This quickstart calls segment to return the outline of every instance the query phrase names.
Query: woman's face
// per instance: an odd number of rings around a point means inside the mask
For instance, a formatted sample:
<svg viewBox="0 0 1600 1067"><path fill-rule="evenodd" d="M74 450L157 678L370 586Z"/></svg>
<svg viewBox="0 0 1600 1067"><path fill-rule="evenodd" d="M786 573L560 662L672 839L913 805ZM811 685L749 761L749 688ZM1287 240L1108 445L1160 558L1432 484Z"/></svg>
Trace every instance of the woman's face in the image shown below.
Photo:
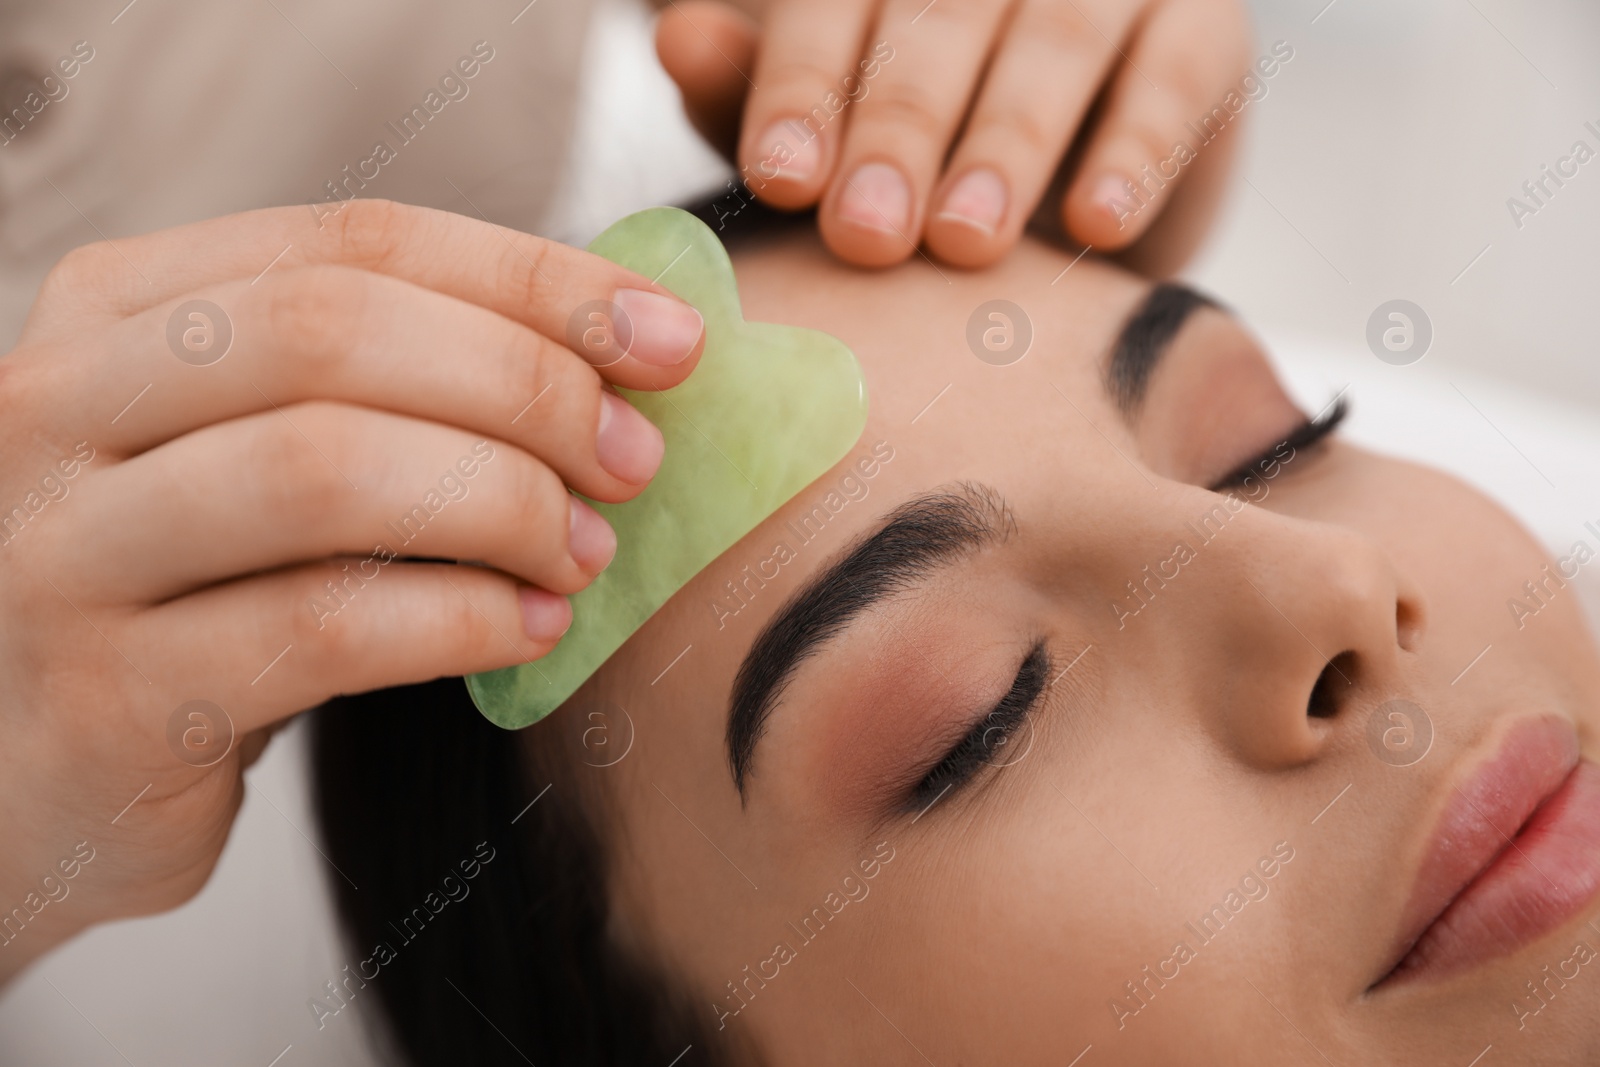
<svg viewBox="0 0 1600 1067"><path fill-rule="evenodd" d="M1494 1063L1592 1063L1600 1052L1600 926L1588 926L1597 879L1588 772L1572 762L1595 751L1600 672L1575 601L1539 548L1499 507L1447 476L1335 442L1305 446L1305 423L1248 333L1224 312L1169 294L1149 305L1148 282L1032 244L989 273L940 273L922 260L873 276L836 267L803 235L735 257L747 317L825 329L854 348L867 374L872 418L851 455L687 585L549 725L565 731L608 799L617 935L687 983L717 1038L754 1045L772 1064L1470 1063L1492 1043ZM990 300L1011 301L1032 323L1027 355L1005 366L975 356L968 320ZM1213 492L1245 463L1252 477Z"/></svg>

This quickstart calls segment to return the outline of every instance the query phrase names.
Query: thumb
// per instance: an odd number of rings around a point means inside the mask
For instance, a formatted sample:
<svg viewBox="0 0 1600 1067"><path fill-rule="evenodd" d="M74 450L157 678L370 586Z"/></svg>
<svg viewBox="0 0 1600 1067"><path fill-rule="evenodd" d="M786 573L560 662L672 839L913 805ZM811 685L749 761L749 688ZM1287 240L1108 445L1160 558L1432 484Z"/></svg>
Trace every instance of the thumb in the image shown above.
<svg viewBox="0 0 1600 1067"><path fill-rule="evenodd" d="M750 17L721 0L686 0L673 4L659 16L655 37L657 54L665 70L679 86L689 120L708 142L730 160L734 159L744 101L752 87L748 75L754 64L759 28Z"/></svg>

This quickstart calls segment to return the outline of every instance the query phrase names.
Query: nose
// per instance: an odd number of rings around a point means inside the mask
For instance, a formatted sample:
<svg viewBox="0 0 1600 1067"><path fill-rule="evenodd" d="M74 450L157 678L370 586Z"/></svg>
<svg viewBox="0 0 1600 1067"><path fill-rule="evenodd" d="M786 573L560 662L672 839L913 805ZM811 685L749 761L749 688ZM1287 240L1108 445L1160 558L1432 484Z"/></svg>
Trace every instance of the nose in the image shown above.
<svg viewBox="0 0 1600 1067"><path fill-rule="evenodd" d="M1400 571L1379 543L1356 530L1245 507L1223 524L1189 524L1197 539L1209 535L1195 550L1193 592L1175 603L1172 622L1187 630L1186 683L1194 687L1189 705L1203 719L1202 726L1250 767L1280 770L1316 759L1342 730L1364 729L1360 712L1394 696L1402 686L1401 657L1419 650L1426 631L1426 609L1419 585Z"/></svg>

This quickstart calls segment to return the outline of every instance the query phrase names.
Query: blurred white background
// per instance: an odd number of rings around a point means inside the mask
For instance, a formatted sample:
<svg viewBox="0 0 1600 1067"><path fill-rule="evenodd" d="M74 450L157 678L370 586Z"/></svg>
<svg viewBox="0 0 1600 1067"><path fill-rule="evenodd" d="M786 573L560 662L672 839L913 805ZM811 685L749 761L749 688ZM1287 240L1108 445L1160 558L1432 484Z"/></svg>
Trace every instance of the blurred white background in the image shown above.
<svg viewBox="0 0 1600 1067"><path fill-rule="evenodd" d="M1593 161L1518 230L1505 201L1580 138L1600 148L1584 121L1600 122L1600 8L1574 0L1258 0L1260 49L1281 38L1296 52L1251 111L1253 122L1242 174L1219 232L1192 273L1263 332L1309 405L1348 385L1355 400L1353 436L1457 470L1506 501L1550 543L1565 547L1600 510L1600 365L1593 346L1600 204L1600 160ZM306 1002L346 961L327 914L323 892L332 872L317 850L304 785L302 731L290 728L249 776L248 798L214 879L194 901L173 914L97 929L35 967L0 998L0 1062L17 1065L369 1065L359 1019L345 1011L319 1032ZM581 243L626 211L718 187L724 174L716 160L690 137L649 47L649 18L633 0L607 0L591 48L590 80L573 168L549 232ZM1417 302L1432 320L1435 341L1423 361L1403 368L1380 363L1365 347L1366 320L1377 305L1395 297Z"/></svg>
<svg viewBox="0 0 1600 1067"><path fill-rule="evenodd" d="M1196 273L1269 333L1289 329L1359 348L1371 309L1391 298L1408 298L1427 310L1436 328L1429 364L1487 370L1568 397L1600 401L1600 364L1595 358L1593 311L1600 258L1600 158L1589 164L1518 230L1505 202L1581 138L1600 151L1600 138L1584 129L1586 120L1600 128L1600 6L1580 0L1334 0L1288 0L1255 4L1260 41L1287 40L1296 50L1258 111L1245 173L1227 224Z"/></svg>

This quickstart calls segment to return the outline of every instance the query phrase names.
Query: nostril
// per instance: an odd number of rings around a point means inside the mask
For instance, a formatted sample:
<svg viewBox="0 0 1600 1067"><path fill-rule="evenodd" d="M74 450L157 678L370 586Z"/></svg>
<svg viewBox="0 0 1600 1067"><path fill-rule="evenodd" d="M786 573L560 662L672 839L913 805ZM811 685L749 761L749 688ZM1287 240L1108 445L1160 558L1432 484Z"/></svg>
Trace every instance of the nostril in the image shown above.
<svg viewBox="0 0 1600 1067"><path fill-rule="evenodd" d="M1400 598L1396 604L1396 642L1402 650L1408 652L1419 651L1425 627L1424 614L1419 603L1407 598Z"/></svg>
<svg viewBox="0 0 1600 1067"><path fill-rule="evenodd" d="M1356 654L1351 651L1344 651L1332 658L1321 672L1314 685L1307 703L1307 716L1315 718L1331 718L1337 715L1349 693L1354 687L1356 671Z"/></svg>

